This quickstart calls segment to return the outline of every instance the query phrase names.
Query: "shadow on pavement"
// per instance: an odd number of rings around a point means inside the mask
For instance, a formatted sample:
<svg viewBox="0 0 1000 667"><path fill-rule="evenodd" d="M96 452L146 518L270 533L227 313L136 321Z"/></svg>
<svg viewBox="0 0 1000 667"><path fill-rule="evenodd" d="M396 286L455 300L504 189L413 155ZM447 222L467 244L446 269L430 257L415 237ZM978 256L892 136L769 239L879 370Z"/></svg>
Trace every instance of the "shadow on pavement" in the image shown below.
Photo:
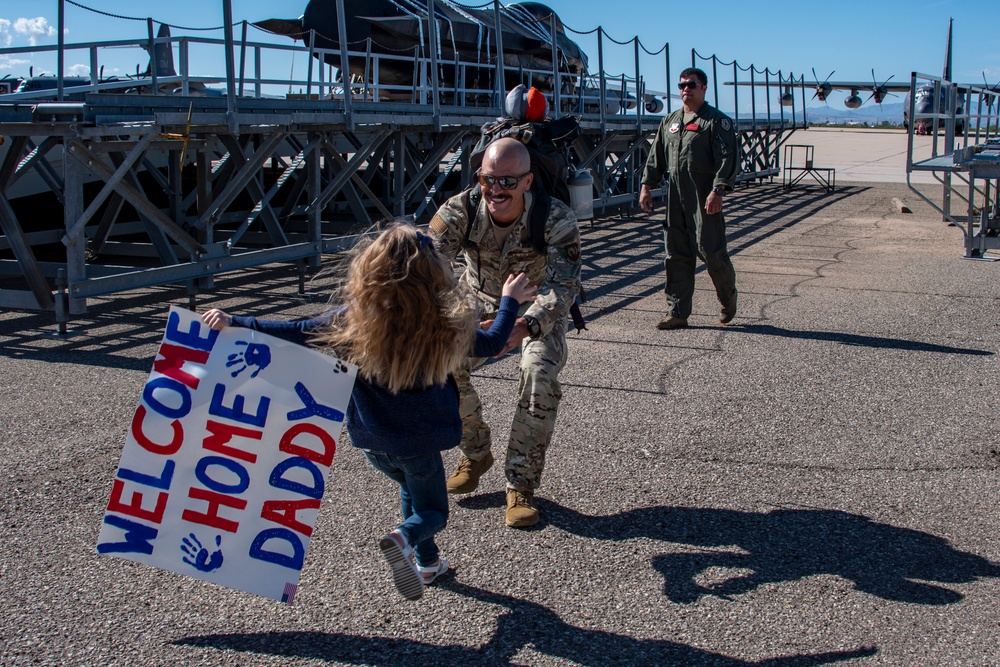
<svg viewBox="0 0 1000 667"><path fill-rule="evenodd" d="M836 510L780 509L762 513L718 509L673 507L650 507L608 516L589 516L540 498L537 502L544 522L573 534L592 539L619 541L641 537L712 549L698 552L680 551L653 557L652 565L664 575L664 594L673 602L690 605L705 595L727 598L752 591L762 585L792 581L816 575L836 575L852 582L856 589L887 600L913 604L942 605L957 603L965 596L940 584L970 583L986 577L1000 577L1000 565L981 557L954 549L946 540L923 532L875 522L866 517ZM728 579L709 585L698 584L697 578L711 568L737 570Z"/></svg>
<svg viewBox="0 0 1000 667"><path fill-rule="evenodd" d="M546 655L593 667L624 665L695 667L813 667L874 655L878 651L873 647L863 647L853 650L774 658L759 662L749 662L667 640L642 639L569 625L548 608L532 602L466 585L452 579L441 583L440 588L489 604L505 607L508 611L496 618L496 632L486 644L476 647L449 645L440 646L418 641L391 637L364 637L334 633L308 632L270 632L186 637L173 641L174 645L185 645L378 666L415 665L502 665L523 664L523 657L514 662L518 653L525 648Z"/></svg>
<svg viewBox="0 0 1000 667"><path fill-rule="evenodd" d="M995 352L968 348L961 348L909 340L829 331L790 330L786 328L760 324L733 324L728 329L748 333L798 339L837 342L847 345L874 348L895 349L905 351L928 352L981 356L992 356Z"/></svg>
<svg viewBox="0 0 1000 667"><path fill-rule="evenodd" d="M652 214L611 218L601 221L599 226L583 227L583 283L590 301L602 301L584 310L588 321L625 308L647 297L662 291L664 271L663 227L665 210L661 204ZM795 225L827 208L869 190L862 186L845 187L834 193L806 189L784 190L777 186L763 186L740 191L727 205L726 214L727 239L730 255L735 255L759 242ZM695 272L705 271L705 265L698 261Z"/></svg>

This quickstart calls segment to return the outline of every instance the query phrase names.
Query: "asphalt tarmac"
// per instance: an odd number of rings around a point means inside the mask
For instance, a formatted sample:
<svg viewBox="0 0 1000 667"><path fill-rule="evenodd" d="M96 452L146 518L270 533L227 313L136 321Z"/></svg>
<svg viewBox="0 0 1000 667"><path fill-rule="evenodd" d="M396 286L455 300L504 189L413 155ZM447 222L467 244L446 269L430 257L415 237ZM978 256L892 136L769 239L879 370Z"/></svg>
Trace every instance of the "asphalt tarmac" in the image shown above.
<svg viewBox="0 0 1000 667"><path fill-rule="evenodd" d="M755 185L726 199L730 244L740 289L739 314L723 327L709 277L700 269L691 329L663 332L653 327L663 314L661 209L650 216L615 216L583 224L587 331L569 333L570 360L561 377L565 394L538 501L543 521L531 530L504 527L501 466L488 471L478 491L454 501L450 522L438 541L455 568L416 603L397 595L376 543L396 522L396 491L344 440L339 447L292 607L96 553L95 544L130 421L162 334L168 303L187 303L180 289L149 290L126 299L95 300L68 337L56 336L51 314L0 312L0 661L1 665L769 665L1000 665L1000 515L1000 442L996 426L1000 376L1000 263L962 260L962 234L900 183L838 180L838 190ZM295 274L282 266L219 279L217 292L199 297L199 306L284 318L316 313L322 303L298 298ZM517 360L510 356L480 369L476 378L500 456L513 409ZM891 198L902 198L914 213L898 213ZM865 146L835 144L850 155Z"/></svg>

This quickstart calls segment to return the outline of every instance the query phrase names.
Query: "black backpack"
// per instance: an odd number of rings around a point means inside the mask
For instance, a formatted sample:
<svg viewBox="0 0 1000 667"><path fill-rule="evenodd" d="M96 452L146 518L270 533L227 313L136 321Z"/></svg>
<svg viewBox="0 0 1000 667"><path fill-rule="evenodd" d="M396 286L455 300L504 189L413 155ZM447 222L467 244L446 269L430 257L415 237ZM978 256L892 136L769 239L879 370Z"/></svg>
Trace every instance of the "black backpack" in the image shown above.
<svg viewBox="0 0 1000 667"><path fill-rule="evenodd" d="M568 183L570 162L569 147L581 133L578 117L570 115L555 119L547 119L543 121L521 123L511 118L500 118L482 126L480 138L470 156L470 166L474 172L480 170L485 150L492 141L504 137L514 138L526 146L531 157L531 171L535 176L534 182L552 196L571 206Z"/></svg>

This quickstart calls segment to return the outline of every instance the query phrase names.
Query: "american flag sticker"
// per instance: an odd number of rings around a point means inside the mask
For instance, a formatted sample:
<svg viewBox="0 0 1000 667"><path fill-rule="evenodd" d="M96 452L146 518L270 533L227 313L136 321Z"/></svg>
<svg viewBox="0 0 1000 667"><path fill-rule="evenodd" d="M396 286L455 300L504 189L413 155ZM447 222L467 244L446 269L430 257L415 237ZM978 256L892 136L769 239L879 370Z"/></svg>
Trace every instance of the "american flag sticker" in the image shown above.
<svg viewBox="0 0 1000 667"><path fill-rule="evenodd" d="M285 603L292 604L297 588L297 584L289 582L285 584L281 598L281 602Z"/></svg>

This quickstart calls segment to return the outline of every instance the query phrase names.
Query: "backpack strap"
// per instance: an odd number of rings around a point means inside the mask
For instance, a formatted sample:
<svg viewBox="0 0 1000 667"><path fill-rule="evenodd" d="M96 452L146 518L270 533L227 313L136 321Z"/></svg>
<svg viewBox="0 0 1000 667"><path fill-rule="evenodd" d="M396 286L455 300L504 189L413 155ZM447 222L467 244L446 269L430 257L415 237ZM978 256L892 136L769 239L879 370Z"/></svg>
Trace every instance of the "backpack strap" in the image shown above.
<svg viewBox="0 0 1000 667"><path fill-rule="evenodd" d="M537 252L544 255L547 251L547 244L545 240L545 229L551 206L552 198L542 187L532 187L533 203L529 218L529 232L532 245Z"/></svg>
<svg viewBox="0 0 1000 667"><path fill-rule="evenodd" d="M529 231L533 247L539 253L544 255L547 251L547 244L545 240L545 229L552 202L552 197L541 188L533 188L532 191L535 197L529 219ZM581 292L570 308L570 316L577 331L586 330L585 320L580 308L580 301L585 301L586 297L581 286Z"/></svg>
<svg viewBox="0 0 1000 667"><path fill-rule="evenodd" d="M470 238L471 228L477 214L479 205L482 195L481 190L481 186L478 184L463 191L462 196L466 207L467 217L467 222L462 243L462 247L466 249L471 249L477 247L470 242Z"/></svg>

